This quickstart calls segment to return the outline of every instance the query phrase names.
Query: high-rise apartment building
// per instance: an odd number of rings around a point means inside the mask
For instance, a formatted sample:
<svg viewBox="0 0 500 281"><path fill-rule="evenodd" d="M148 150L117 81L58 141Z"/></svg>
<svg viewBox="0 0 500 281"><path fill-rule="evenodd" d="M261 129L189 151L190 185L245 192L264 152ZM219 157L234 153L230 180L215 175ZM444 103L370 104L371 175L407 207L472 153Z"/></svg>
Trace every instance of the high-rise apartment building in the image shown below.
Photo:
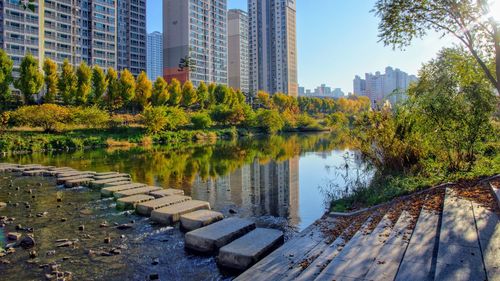
<svg viewBox="0 0 500 281"><path fill-rule="evenodd" d="M148 34L147 47L147 73L150 80L154 81L159 77L163 77L163 36L161 32L155 31L155 32Z"/></svg>
<svg viewBox="0 0 500 281"><path fill-rule="evenodd" d="M196 86L201 81L227 84L228 77L227 68L227 0L164 0L163 5L164 64L164 77L169 81L174 78L182 81L191 80ZM193 63L190 67L179 67L181 60L186 58Z"/></svg>
<svg viewBox="0 0 500 281"><path fill-rule="evenodd" d="M296 35L296 5L295 0L248 0L249 27L250 65L250 92L255 93L259 90L263 90L272 93L282 92L292 96L298 96L297 58Z"/></svg>
<svg viewBox="0 0 500 281"><path fill-rule="evenodd" d="M406 91L411 83L417 81L417 77L414 75L410 75L399 69L394 69L391 67L386 67L384 74L377 72L375 74L369 73L365 73L365 79L363 79L359 76L355 76L353 83L353 93L357 95L361 95L369 97L372 102L372 106L381 105L386 100L390 101L393 104L400 102L406 99Z"/></svg>
<svg viewBox="0 0 500 281"><path fill-rule="evenodd" d="M0 47L5 50L14 61L15 66L19 66L22 59L28 52L39 59L40 65L46 57L52 59L61 64L67 58L72 64L77 65L84 61L90 65L98 65L104 68L111 67L119 69L128 68L136 75L141 71L146 69L146 0L47 0L35 2L35 11L25 10L20 6L18 0L1 0L0 5Z"/></svg>
<svg viewBox="0 0 500 281"><path fill-rule="evenodd" d="M35 1L35 11L25 10L20 6L17 0L0 1L0 47L5 50L14 61L15 66L19 66L22 59L28 52L39 59L41 64L46 57L61 63L66 59L76 65L83 61L104 67L117 67L117 44L116 27L117 19L116 14L117 6L115 0L55 0Z"/></svg>
<svg viewBox="0 0 500 281"><path fill-rule="evenodd" d="M147 55L147 51L146 46L147 42L146 19L146 0L99 0L103 2L111 2L118 1L118 69L121 70L127 68L136 76L142 71L146 71Z"/></svg>
<svg viewBox="0 0 500 281"><path fill-rule="evenodd" d="M229 86L238 89L245 93L249 93L249 53L248 36L249 32L248 19L248 14L242 10L236 9L232 9L228 11L228 78Z"/></svg>

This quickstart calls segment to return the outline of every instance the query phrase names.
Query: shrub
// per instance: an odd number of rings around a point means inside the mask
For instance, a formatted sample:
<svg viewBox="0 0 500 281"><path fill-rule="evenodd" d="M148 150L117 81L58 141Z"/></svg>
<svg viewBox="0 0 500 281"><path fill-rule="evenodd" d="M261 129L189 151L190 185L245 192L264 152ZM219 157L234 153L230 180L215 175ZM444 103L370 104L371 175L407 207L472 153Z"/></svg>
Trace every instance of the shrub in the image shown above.
<svg viewBox="0 0 500 281"><path fill-rule="evenodd" d="M71 112L68 108L60 106L53 104L42 104L44 105L25 106L18 109L11 114L14 124L23 126L38 127L42 127L45 132L53 132L60 131L63 125L67 124L71 122Z"/></svg>
<svg viewBox="0 0 500 281"><path fill-rule="evenodd" d="M321 128L321 127L317 121L307 114L306 113L304 114L300 114L298 118L297 119L297 128L304 130L304 129L309 130L316 130Z"/></svg>
<svg viewBox="0 0 500 281"><path fill-rule="evenodd" d="M89 128L103 128L108 127L111 119L109 114L105 111L102 110L95 106L91 107L84 107L74 108L72 112L73 116L73 122L78 125L83 125Z"/></svg>
<svg viewBox="0 0 500 281"><path fill-rule="evenodd" d="M192 122L195 129L206 129L211 127L213 123L212 120L208 114L204 112L200 112L200 113L193 114L191 117L191 122Z"/></svg>
<svg viewBox="0 0 500 281"><path fill-rule="evenodd" d="M9 125L10 115L10 113L8 112L2 112L4 113L0 113L0 132L2 132L6 130Z"/></svg>
<svg viewBox="0 0 500 281"><path fill-rule="evenodd" d="M166 112L167 120L166 129L170 130L174 130L178 129L178 128L186 125L189 123L189 119L185 111L179 108L173 107L167 107Z"/></svg>
<svg viewBox="0 0 500 281"><path fill-rule="evenodd" d="M160 132L165 129L168 123L167 110L166 106L161 106L157 107L147 106L144 110L142 114L143 122L146 127L148 134L156 134Z"/></svg>
<svg viewBox="0 0 500 281"><path fill-rule="evenodd" d="M258 126L265 131L269 133L275 133L283 129L284 125L284 122L278 112L274 110L258 109L256 118Z"/></svg>
<svg viewBox="0 0 500 281"><path fill-rule="evenodd" d="M345 114L341 112L337 112L332 114L331 114L326 117L326 123L328 127L338 129L344 128L348 126L349 124L349 120L345 115Z"/></svg>

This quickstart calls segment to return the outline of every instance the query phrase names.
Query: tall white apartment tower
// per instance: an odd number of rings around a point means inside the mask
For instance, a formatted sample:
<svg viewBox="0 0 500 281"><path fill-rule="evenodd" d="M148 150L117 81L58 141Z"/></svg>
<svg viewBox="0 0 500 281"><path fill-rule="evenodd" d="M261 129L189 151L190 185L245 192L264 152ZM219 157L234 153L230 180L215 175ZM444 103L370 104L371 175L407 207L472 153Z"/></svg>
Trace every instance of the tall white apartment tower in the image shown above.
<svg viewBox="0 0 500 281"><path fill-rule="evenodd" d="M297 57L296 34L296 5L295 0L248 0L249 26L250 68L250 92L255 94L257 91L262 90L272 93L282 92L294 97L298 97Z"/></svg>
<svg viewBox="0 0 500 281"><path fill-rule="evenodd" d="M1 0L0 5L0 46L13 59L15 67L19 66L23 57L29 53L38 58L41 65L46 57L61 63L66 59L75 66L83 61L90 65L98 65L105 68L110 67L117 67L117 36L116 32L117 16L117 0L39 0L34 3L35 7L34 11L22 9L17 0Z"/></svg>
<svg viewBox="0 0 500 281"><path fill-rule="evenodd" d="M165 79L169 81L175 78L183 82L190 79L196 86L202 81L210 83L227 84L228 77L227 68L227 0L163 0L163 21L164 53L163 71ZM179 65L182 58L188 58L195 63L193 69L180 69Z"/></svg>
<svg viewBox="0 0 500 281"><path fill-rule="evenodd" d="M162 33L156 31L149 34L148 33L147 50L147 72L149 80L155 81L159 77L163 77L163 37Z"/></svg>
<svg viewBox="0 0 500 281"><path fill-rule="evenodd" d="M248 36L249 32L248 25L248 14L242 10L236 9L232 9L228 11L228 78L229 86L236 89L241 89L242 92L247 93L249 92L249 53Z"/></svg>

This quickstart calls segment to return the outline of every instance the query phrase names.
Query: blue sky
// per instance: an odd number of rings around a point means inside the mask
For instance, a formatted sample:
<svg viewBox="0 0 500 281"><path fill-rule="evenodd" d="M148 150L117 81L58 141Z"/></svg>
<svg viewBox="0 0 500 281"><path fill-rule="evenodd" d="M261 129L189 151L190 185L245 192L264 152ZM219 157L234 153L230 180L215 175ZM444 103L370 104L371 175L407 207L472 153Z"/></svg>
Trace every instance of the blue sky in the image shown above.
<svg viewBox="0 0 500 281"><path fill-rule="evenodd" d="M345 93L352 92L352 81L355 75L364 76L365 72L383 71L386 66L392 66L413 74L417 74L418 70L423 63L433 58L442 47L451 45L452 41L447 37L442 39L436 34L432 34L421 40L417 40L404 51L393 51L391 47L385 47L382 43L378 43L377 33L378 19L370 12L376 0L297 0L297 36L299 67L299 84L311 89L323 83L331 86L341 88ZM148 0L148 32L162 29L161 6L161 0ZM238 8L246 10L247 0L228 0L229 8Z"/></svg>

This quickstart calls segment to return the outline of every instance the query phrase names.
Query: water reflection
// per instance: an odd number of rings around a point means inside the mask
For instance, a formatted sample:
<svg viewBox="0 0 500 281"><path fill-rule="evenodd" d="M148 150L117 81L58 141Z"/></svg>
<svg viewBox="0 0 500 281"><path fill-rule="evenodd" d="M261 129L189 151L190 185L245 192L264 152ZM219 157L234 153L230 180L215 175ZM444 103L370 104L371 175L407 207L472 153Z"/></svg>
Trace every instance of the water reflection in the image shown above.
<svg viewBox="0 0 500 281"><path fill-rule="evenodd" d="M82 170L108 171L112 170L130 173L135 181L171 188L183 189L185 193L196 199L209 201L214 209L227 213L236 213L240 216L255 217L269 216L284 220L284 225L301 230L323 214L323 201L324 197L318 187L317 179L328 177L328 172L324 165L329 162L335 163L350 148L350 140L343 134L319 134L274 136L269 138L255 139L245 139L237 141L224 141L208 145L204 144L186 145L177 148L153 147L147 148L137 147L126 150L107 150L103 149L65 153L44 153L12 156L0 160L19 163L35 163L58 166L68 166ZM301 174L301 170L306 170L314 165L314 171ZM301 193L306 197L301 202ZM309 194L316 194L313 198Z"/></svg>

